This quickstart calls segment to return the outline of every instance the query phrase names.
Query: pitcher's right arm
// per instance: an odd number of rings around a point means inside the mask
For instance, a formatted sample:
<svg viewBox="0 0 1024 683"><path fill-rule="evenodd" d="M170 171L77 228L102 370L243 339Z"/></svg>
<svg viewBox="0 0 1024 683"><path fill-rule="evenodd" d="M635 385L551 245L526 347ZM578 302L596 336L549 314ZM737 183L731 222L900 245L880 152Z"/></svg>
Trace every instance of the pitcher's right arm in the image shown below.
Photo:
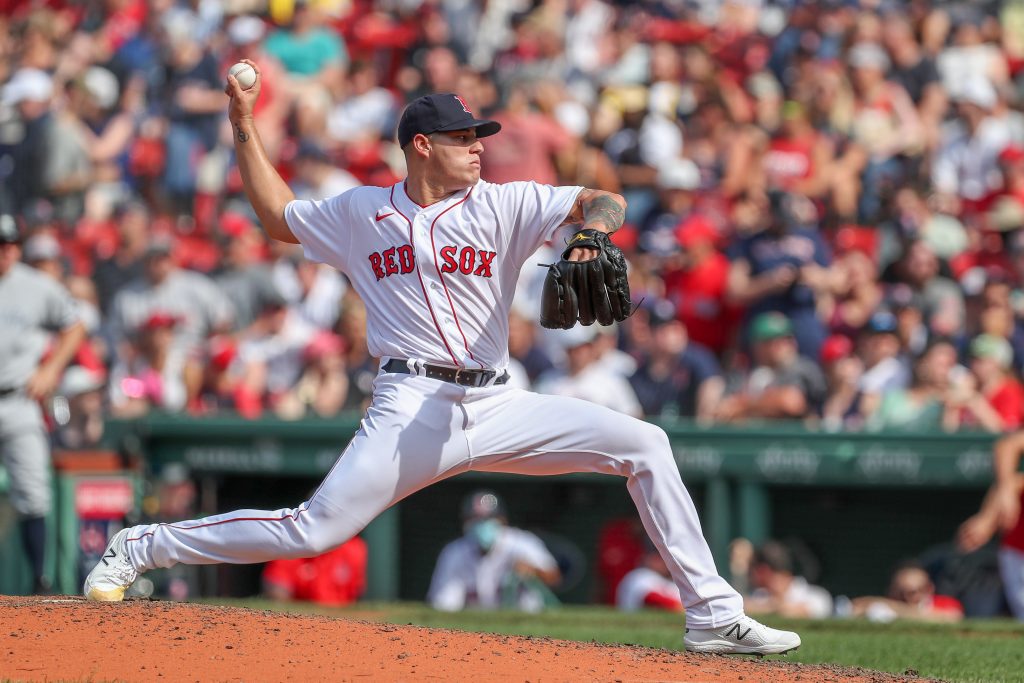
<svg viewBox="0 0 1024 683"><path fill-rule="evenodd" d="M225 93L231 97L228 115L233 128L233 137L236 157L246 194L264 229L270 237L276 240L296 244L300 242L287 226L284 214L286 204L295 199L295 195L278 173L268 157L260 139L253 119L253 110L261 88L261 74L256 64L249 60L241 60L256 70L256 81L251 88L243 90L234 77L229 74Z"/></svg>

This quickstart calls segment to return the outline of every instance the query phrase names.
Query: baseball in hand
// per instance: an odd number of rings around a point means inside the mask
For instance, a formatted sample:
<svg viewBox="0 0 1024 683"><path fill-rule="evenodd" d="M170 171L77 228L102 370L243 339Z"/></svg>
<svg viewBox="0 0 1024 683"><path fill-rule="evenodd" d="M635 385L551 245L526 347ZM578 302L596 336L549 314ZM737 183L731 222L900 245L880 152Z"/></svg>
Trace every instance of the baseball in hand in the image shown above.
<svg viewBox="0 0 1024 683"><path fill-rule="evenodd" d="M235 64L230 68L228 74L234 76L238 82L240 87L244 90L251 88L255 84L256 78L256 73L253 67L245 63L240 62Z"/></svg>

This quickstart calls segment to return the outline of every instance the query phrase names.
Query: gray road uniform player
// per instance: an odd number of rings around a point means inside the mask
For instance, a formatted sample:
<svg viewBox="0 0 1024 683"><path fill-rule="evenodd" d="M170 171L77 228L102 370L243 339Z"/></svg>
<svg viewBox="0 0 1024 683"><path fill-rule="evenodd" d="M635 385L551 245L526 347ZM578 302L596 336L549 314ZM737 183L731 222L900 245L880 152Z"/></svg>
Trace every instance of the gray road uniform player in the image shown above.
<svg viewBox="0 0 1024 683"><path fill-rule="evenodd" d="M64 368L85 335L84 327L78 318L77 309L69 293L57 282L19 261L20 240L13 216L2 214L0 218L0 453L10 481L9 499L19 516L22 541L33 571L36 593L47 589L43 568L43 559L45 544L45 518L51 506L50 445L39 401L54 389ZM40 363L52 337L53 347L46 361Z"/></svg>

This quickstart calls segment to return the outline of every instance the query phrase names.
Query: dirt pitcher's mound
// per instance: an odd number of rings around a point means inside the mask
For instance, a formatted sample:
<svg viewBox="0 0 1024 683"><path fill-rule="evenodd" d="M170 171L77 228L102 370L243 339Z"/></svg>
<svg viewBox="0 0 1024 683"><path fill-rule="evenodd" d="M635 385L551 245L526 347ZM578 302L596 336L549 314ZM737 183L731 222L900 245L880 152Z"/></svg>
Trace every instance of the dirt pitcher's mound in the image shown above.
<svg viewBox="0 0 1024 683"><path fill-rule="evenodd" d="M494 681L734 681L871 682L888 683L906 679L866 671L688 654L637 647L615 647L539 638L504 636L362 622L346 619L166 602L132 601L116 604L98 604L71 597L33 598L0 597L0 679L19 681L315 681Z"/></svg>

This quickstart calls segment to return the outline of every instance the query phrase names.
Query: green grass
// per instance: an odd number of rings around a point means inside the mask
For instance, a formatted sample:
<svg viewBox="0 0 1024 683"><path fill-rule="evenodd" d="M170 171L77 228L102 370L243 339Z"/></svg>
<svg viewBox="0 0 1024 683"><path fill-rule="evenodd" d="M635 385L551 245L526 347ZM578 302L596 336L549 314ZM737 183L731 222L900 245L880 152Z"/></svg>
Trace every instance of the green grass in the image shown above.
<svg viewBox="0 0 1024 683"><path fill-rule="evenodd" d="M1019 683L1024 681L1024 624L1008 620L979 620L950 625L907 622L876 624L861 620L831 620L819 621L764 619L770 625L799 631L804 643L799 651L788 656L787 661L837 664L901 673L913 668L919 675L959 683ZM671 649L682 649L682 625L679 616L655 612L624 614L604 607L565 607L535 616L510 612L485 612L441 613L416 603L365 603L346 609L317 608L309 605L282 605L260 600L217 600L218 604L357 618L367 620L495 633L541 636L603 643L632 644Z"/></svg>

